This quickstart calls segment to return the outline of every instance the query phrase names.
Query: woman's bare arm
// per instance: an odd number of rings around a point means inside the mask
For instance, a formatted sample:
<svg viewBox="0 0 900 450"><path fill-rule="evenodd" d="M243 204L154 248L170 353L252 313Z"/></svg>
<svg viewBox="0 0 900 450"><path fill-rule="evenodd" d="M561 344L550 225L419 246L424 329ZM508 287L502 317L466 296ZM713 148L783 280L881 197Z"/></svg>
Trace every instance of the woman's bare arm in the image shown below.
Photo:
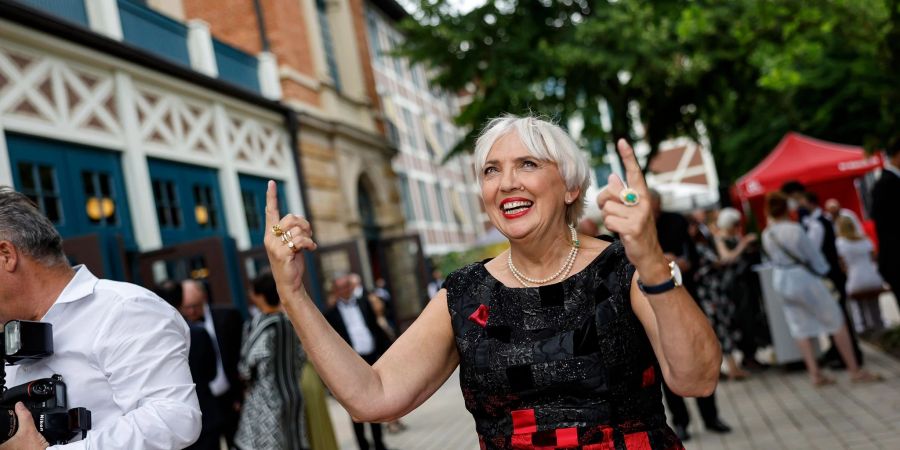
<svg viewBox="0 0 900 450"><path fill-rule="evenodd" d="M458 364L458 356L455 346L447 305L446 290L441 290L412 325L373 366L369 366L334 330L309 298L285 302L285 309L291 319L309 357L323 380L337 399L355 419L366 422L381 422L403 416L429 398L446 380Z"/></svg>
<svg viewBox="0 0 900 450"><path fill-rule="evenodd" d="M439 388L459 363L451 326L445 289L440 291L411 326L372 367L366 363L338 334L330 325L309 296L303 283L305 268L304 251L313 251L318 247L312 239L311 225L302 217L290 214L280 218L275 183L270 180L267 193L265 245L281 302L318 373L344 407L357 419L368 422L388 420L405 414L423 402Z"/></svg>
<svg viewBox="0 0 900 450"><path fill-rule="evenodd" d="M631 299L632 309L642 324L654 350L668 387L678 395L692 397L704 397L712 394L717 384L722 355L719 343L705 316L689 293L682 287L649 298L637 287L637 273L631 285Z"/></svg>

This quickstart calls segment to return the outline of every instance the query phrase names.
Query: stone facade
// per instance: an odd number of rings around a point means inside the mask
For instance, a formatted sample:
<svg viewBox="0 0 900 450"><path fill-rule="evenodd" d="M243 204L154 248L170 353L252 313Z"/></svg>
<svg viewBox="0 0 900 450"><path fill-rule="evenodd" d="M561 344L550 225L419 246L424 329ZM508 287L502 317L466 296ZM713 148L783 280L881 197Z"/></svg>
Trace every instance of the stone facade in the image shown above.
<svg viewBox="0 0 900 450"><path fill-rule="evenodd" d="M359 271L369 287L377 277L387 277L392 290L406 292L407 312L417 312L424 275L420 246L403 255L408 261L387 257L389 243L405 237L407 233L398 190L398 180L391 164L398 150L386 139L370 65L365 30L362 0L261 0L259 11L252 7L254 2L234 0L182 0L185 18L207 21L214 36L247 51L269 51L277 57L282 94L281 102L299 112L300 130L299 137L300 157L315 237L320 246L321 269L325 275L341 270ZM419 268L409 272L410 265Z"/></svg>

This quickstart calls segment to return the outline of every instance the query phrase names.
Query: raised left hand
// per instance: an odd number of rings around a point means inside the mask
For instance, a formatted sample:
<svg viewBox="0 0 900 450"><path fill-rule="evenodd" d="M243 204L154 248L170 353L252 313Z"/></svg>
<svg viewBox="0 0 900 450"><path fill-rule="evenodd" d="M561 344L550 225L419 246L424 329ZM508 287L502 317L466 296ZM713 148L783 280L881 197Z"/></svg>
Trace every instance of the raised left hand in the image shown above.
<svg viewBox="0 0 900 450"><path fill-rule="evenodd" d="M38 449L43 450L48 448L49 444L44 437L39 433L35 427L33 417L29 411L22 402L17 402L15 406L15 411L18 423L18 429L14 435L0 446L0 450L31 450Z"/></svg>
<svg viewBox="0 0 900 450"><path fill-rule="evenodd" d="M640 271L642 267L666 262L658 240L654 217L648 188L632 148L624 139L620 139L616 145L626 172L627 186L638 194L639 200L636 205L629 206L624 203L620 194L627 187L618 175L612 173L608 179L608 184L597 197L597 203L603 214L604 225L611 231L619 234L622 241L628 258Z"/></svg>

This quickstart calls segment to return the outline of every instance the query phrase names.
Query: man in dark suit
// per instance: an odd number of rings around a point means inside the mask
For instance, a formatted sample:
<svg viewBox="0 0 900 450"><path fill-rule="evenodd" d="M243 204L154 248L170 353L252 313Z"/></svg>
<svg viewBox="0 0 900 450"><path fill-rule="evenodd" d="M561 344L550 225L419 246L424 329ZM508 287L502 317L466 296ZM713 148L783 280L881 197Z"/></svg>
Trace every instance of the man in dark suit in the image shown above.
<svg viewBox="0 0 900 450"><path fill-rule="evenodd" d="M184 450L220 450L220 434L222 416L218 413L215 398L212 394L209 385L216 375L216 363L214 345L211 338L202 325L184 319L188 322L190 333L189 368L195 385L200 408L202 413L202 425L201 434L197 441ZM169 280L160 284L154 292L160 297L180 312L183 302L183 291L181 283Z"/></svg>
<svg viewBox="0 0 900 450"><path fill-rule="evenodd" d="M654 212L658 237L660 245L667 258L678 265L683 275L684 286L696 300L696 286L693 280L693 272L697 267L699 260L696 248L689 234L688 226L689 222L682 215L662 211L660 194L654 190L650 190L650 197L651 205ZM673 392L663 382L663 389L666 402L672 414L673 427L680 440L685 441L690 439L688 428L690 417L683 398ZM707 397L697 399L697 404L704 422L706 429L715 433L729 433L732 429L720 419L715 398L715 393Z"/></svg>
<svg viewBox="0 0 900 450"><path fill-rule="evenodd" d="M188 321L202 326L212 339L215 358L215 376L208 386L215 398L216 410L209 413L221 415L219 435L225 438L229 448L234 448L233 439L238 424L240 407L243 393L242 382L239 376L237 367L240 355L243 322L243 318L236 309L227 307L209 307L206 286L198 280L186 280L182 283L183 295L183 302L180 310ZM204 415L208 412L201 408Z"/></svg>
<svg viewBox="0 0 900 450"><path fill-rule="evenodd" d="M353 282L359 278L353 274L339 274L334 277L333 292L337 302L325 313L325 317L338 334L369 364L373 364L389 348L389 338L378 324L368 299L370 294L364 290L360 284ZM375 450L386 450L382 438L382 428L380 423L369 423L371 430ZM364 424L354 422L354 430L360 450L366 450L370 448L365 436Z"/></svg>
<svg viewBox="0 0 900 450"><path fill-rule="evenodd" d="M885 166L880 179L875 184L872 190L872 217L875 222L879 248L878 260L880 273L891 288L900 307L900 208L897 207L900 196L900 142L886 151Z"/></svg>

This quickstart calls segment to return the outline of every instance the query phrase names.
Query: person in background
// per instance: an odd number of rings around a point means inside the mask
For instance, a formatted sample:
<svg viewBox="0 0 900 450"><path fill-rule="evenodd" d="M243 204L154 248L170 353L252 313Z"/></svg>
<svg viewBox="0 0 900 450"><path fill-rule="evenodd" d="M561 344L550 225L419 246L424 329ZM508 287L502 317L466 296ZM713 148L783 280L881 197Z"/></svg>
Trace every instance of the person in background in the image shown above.
<svg viewBox="0 0 900 450"><path fill-rule="evenodd" d="M334 432L326 397L325 387L322 381L311 362L307 361L304 366L300 384L304 402L305 417L307 426L307 434L310 450L340 450Z"/></svg>
<svg viewBox="0 0 900 450"><path fill-rule="evenodd" d="M378 324L367 293L353 282L357 278L352 274L343 274L339 273L334 275L333 288L336 304L325 313L325 317L330 325L345 342L352 346L353 350L370 365L374 364L390 345L390 341L388 337ZM381 423L373 422L369 424L375 450L386 450L383 440ZM368 450L370 445L365 435L364 423L354 421L353 426L358 445L361 450Z"/></svg>
<svg viewBox="0 0 900 450"><path fill-rule="evenodd" d="M853 220L846 216L841 216L837 221L838 235L836 246L843 266L847 273L847 295L858 305L861 321L861 327L863 331L880 331L883 327L878 296L884 291L884 281L879 274L875 263L874 246L868 238L860 234Z"/></svg>
<svg viewBox="0 0 900 450"><path fill-rule="evenodd" d="M787 196L788 205L788 209L790 213L794 214L798 223L804 224L807 217L811 212L810 208L807 206L806 187L801 182L794 180L785 182L779 190Z"/></svg>
<svg viewBox="0 0 900 450"><path fill-rule="evenodd" d="M805 193L806 205L810 212L803 224L811 241L820 249L829 266L826 276L832 283L839 297L839 301L845 322L847 323L855 356L860 365L863 365L863 355L859 345L852 319L848 312L846 287L847 277L841 267L836 247L836 236L834 223L826 217L819 205L819 199L816 193L809 191ZM833 339L831 347L819 360L820 365L825 365L831 368L841 369L845 367L844 363L839 354Z"/></svg>
<svg viewBox="0 0 900 450"><path fill-rule="evenodd" d="M386 316L386 302L383 301L381 297L373 293L369 298L370 303L378 324L392 343L397 339L398 335L395 330L390 324ZM396 433L407 430L407 426L398 419L387 422L387 427L389 433Z"/></svg>
<svg viewBox="0 0 900 450"><path fill-rule="evenodd" d="M221 417L217 410L215 398L212 394L209 385L216 375L216 362L213 342L202 325L190 322L185 318L190 330L190 346L188 358L192 378L195 384L197 395L202 416L202 427L199 439L184 450L219 450L221 445L220 441ZM183 291L181 282L166 280L158 285L154 292L177 310L180 310L183 300Z"/></svg>
<svg viewBox="0 0 900 450"><path fill-rule="evenodd" d="M652 212L655 219L655 226L660 246L666 258L678 265L683 274L684 286L694 299L698 299L697 286L695 275L699 264L699 256L689 233L689 224L686 218L676 213L662 211L662 198L658 191L650 189L648 193ZM667 384L663 382L663 390L666 402L672 414L675 434L683 441L688 441L691 437L688 431L690 416L683 397L674 392ZM698 407L707 430L716 433L731 433L731 428L720 419L714 391L710 395L696 398Z"/></svg>
<svg viewBox="0 0 900 450"><path fill-rule="evenodd" d="M894 294L898 307L900 307L900 209L897 205L900 198L900 143L896 143L885 151L885 163L881 176L872 189L872 211L871 216L875 223L879 247L878 258L878 266L880 274L890 286Z"/></svg>
<svg viewBox="0 0 900 450"><path fill-rule="evenodd" d="M392 329L398 330L398 323L397 321L395 305L393 301L393 297L387 287L387 281L383 278L380 277L375 279L375 285L372 294L382 301L384 304L384 315L387 322Z"/></svg>
<svg viewBox="0 0 900 450"><path fill-rule="evenodd" d="M427 285L427 293L429 299L433 298L442 287L444 283L443 273L438 269L434 269L431 274L431 279Z"/></svg>
<svg viewBox="0 0 900 450"><path fill-rule="evenodd" d="M696 225L696 232L701 234L703 239L707 242L714 243L715 241L713 233L709 226L710 223L714 223L719 212L715 210L695 209L687 217L688 221Z"/></svg>
<svg viewBox="0 0 900 450"><path fill-rule="evenodd" d="M806 190L805 186L797 181L789 181L782 186L782 192L787 195L788 209L797 213L800 224L813 244L824 256L828 265L828 273L824 275L830 280L839 298L839 303L846 322L852 324L846 305L846 277L841 269L835 245L836 238L834 225L823 213L818 203L818 196L814 193ZM820 358L818 364L836 369L845 369L844 361L840 356L833 339L830 348ZM863 356L859 347L854 328L851 324L849 330L854 353L858 362L863 365Z"/></svg>
<svg viewBox="0 0 900 450"><path fill-rule="evenodd" d="M728 368L728 379L732 381L745 379L749 374L740 369L734 357L735 346L740 337L740 333L734 324L735 304L725 288L724 283L727 267L721 260L716 250L716 240L708 240L700 230L696 215L692 215L687 218L689 222L689 233L694 243L698 255L694 275L697 295L697 299L712 324L721 345L723 357Z"/></svg>
<svg viewBox="0 0 900 450"><path fill-rule="evenodd" d="M761 370L768 367L755 359L756 352L759 347L768 343L767 322L761 307L761 288L758 277L751 267L760 262L760 252L758 237L755 233L742 234L741 229L742 214L730 206L719 211L716 221L716 231L713 238L722 269L722 287L724 294L734 305L733 325L737 331L736 347L742 354L742 366L749 370Z"/></svg>
<svg viewBox="0 0 900 450"><path fill-rule="evenodd" d="M289 320L281 309L279 296L271 272L264 271L252 281L249 296L251 301L260 311L245 330L238 370L247 387L235 439L236 446L243 450L302 450L308 448L303 402L300 386L301 375L306 356Z"/></svg>
<svg viewBox="0 0 900 450"><path fill-rule="evenodd" d="M833 384L834 380L822 373L813 353L812 340L823 333L832 336L841 357L850 373L851 382L867 382L880 381L881 377L860 368L853 352L850 335L840 306L834 299L821 279L829 270L828 264L821 252L812 242L800 225L790 220L787 196L779 191L768 195L766 202L769 218L768 225L763 234L763 248L774 266L773 275L773 288L784 298L783 310L790 332L802 353L812 384L818 386Z"/></svg>
<svg viewBox="0 0 900 450"><path fill-rule="evenodd" d="M189 322L199 324L204 327L212 339L216 361L216 376L210 383L210 389L216 400L216 412L204 409L203 414L216 414L222 416L220 433L225 439L229 447L234 447L234 434L236 430L243 393L243 387L237 369L237 365L240 355L243 319L236 309L222 306L210 307L208 294L205 284L198 280L189 279L182 281L183 301L180 310L182 314Z"/></svg>
<svg viewBox="0 0 900 450"><path fill-rule="evenodd" d="M15 320L44 321L52 326L54 353L44 359L27 361L6 368L6 386L16 386L58 374L64 374L69 405L91 410L91 427L84 438L55 448L64 449L181 449L196 441L201 431L201 415L188 361L190 330L177 311L148 290L133 284L96 278L84 264L72 267L63 249L63 240L56 228L27 196L8 187L0 186L0 324ZM37 431L31 412L18 402L13 416L6 416L6 425L17 419L18 431L2 446L15 449L47 448L48 442Z"/></svg>
<svg viewBox="0 0 900 450"><path fill-rule="evenodd" d="M846 208L842 208L840 203L837 199L829 198L824 202L825 215L835 226L835 230L837 233L837 222L841 217L845 217L852 221L858 235L863 235L865 232L863 226L855 212Z"/></svg>

